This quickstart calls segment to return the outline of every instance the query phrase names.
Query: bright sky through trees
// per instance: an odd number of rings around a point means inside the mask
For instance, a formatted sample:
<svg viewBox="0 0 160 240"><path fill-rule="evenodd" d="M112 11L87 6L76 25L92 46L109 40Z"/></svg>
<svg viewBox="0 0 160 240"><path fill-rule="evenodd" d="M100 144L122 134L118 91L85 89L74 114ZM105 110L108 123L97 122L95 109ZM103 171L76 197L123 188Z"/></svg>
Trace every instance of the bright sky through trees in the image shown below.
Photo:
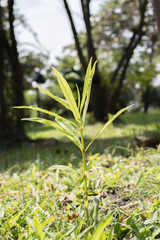
<svg viewBox="0 0 160 240"><path fill-rule="evenodd" d="M31 43L35 45L43 51L46 49L50 52L51 61L54 61L55 57L62 53L62 48L67 45L72 44L73 40L72 34L69 23L63 4L63 0L21 0L17 0L16 2L20 14L23 14L27 22L35 33L37 33L37 36L42 46L39 45L35 40L32 34L28 30L21 27L21 25L18 29L18 40L23 43L22 47L30 48L28 43ZM83 29L83 21L81 21L82 18L80 2L79 0L68 0L72 10L74 12L74 16L77 26L79 30ZM104 0L92 0L92 4L91 6L92 12L96 12L99 8L100 4L104 3ZM36 50L36 48L30 45L31 50Z"/></svg>

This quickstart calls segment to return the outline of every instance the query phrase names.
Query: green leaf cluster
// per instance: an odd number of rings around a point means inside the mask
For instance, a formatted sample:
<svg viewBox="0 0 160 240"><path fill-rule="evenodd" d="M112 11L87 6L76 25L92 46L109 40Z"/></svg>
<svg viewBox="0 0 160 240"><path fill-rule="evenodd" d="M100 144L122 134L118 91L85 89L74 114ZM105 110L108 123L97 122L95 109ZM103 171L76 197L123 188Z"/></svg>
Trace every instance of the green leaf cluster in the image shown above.
<svg viewBox="0 0 160 240"><path fill-rule="evenodd" d="M88 194L87 173L85 153L90 146L94 141L105 129L108 126L122 113L130 107L123 108L112 117L102 128L85 148L83 131L90 98L92 82L95 71L96 66L96 62L92 65L92 59L91 59L88 66L85 77L83 90L82 97L80 96L80 92L77 85L77 93L78 103L74 98L73 94L69 85L62 75L54 68L53 69L56 75L58 83L60 87L64 97L64 99L58 97L48 91L45 90L38 86L39 88L49 96L61 104L67 109L71 111L74 117L75 122L69 120L55 113L36 107L28 106L30 107L22 106L16 108L25 108L38 111L45 113L54 117L54 121L49 120L42 118L25 118L22 120L27 120L44 124L53 127L61 132L67 137L77 146L78 146L81 151L82 155L83 167L83 174L82 176L84 184L84 194L83 203L84 209L86 213L86 219L89 223L88 198ZM38 224L35 218L35 226ZM105 223L99 228L103 229L103 225L105 226ZM95 232L95 236L98 236Z"/></svg>
<svg viewBox="0 0 160 240"><path fill-rule="evenodd" d="M87 150L94 141L104 130L107 126L113 122L115 118L116 118L127 109L131 106L122 109L111 118L96 135L93 139L84 150L83 131L90 98L92 82L95 71L96 66L96 62L92 65L92 59L90 59L86 73L83 90L82 96L81 97L78 86L76 86L77 90L77 97L78 101L75 100L71 89L69 85L62 75L53 67L53 69L57 78L58 83L64 96L64 99L60 98L56 96L50 92L38 86L38 88L50 97L64 106L67 110L71 111L75 119L75 122L69 120L53 112L34 106L18 106L14 108L23 108L37 111L42 112L51 116L55 118L53 121L42 118L25 118L21 120L31 121L41 123L53 127L61 132L72 141L75 145L79 147L81 151Z"/></svg>

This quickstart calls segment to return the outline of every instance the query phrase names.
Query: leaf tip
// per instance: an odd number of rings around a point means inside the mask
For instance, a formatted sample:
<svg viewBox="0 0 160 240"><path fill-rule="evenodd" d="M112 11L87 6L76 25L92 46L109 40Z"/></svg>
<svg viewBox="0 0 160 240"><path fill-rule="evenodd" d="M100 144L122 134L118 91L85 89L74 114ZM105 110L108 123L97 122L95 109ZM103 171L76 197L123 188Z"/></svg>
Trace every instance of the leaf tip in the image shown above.
<svg viewBox="0 0 160 240"><path fill-rule="evenodd" d="M55 67L52 66L52 68L56 74L58 72Z"/></svg>
<svg viewBox="0 0 160 240"><path fill-rule="evenodd" d="M134 106L135 106L135 104L132 104L126 108L130 108Z"/></svg>

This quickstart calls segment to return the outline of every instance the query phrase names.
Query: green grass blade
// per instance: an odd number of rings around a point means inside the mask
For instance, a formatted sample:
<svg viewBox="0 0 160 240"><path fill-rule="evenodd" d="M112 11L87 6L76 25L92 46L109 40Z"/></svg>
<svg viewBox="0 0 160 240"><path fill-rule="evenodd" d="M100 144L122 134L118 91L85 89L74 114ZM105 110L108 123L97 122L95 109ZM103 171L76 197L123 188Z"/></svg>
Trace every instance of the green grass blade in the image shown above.
<svg viewBox="0 0 160 240"><path fill-rule="evenodd" d="M70 107L70 109L72 112L75 118L79 123L80 120L80 114L75 100L72 92L68 83L67 82L57 70L53 67L52 67L57 77L58 82L60 86L66 100Z"/></svg>
<svg viewBox="0 0 160 240"><path fill-rule="evenodd" d="M91 71L90 74L88 85L86 98L84 107L83 112L82 120L83 124L84 127L84 125L85 119L88 108L90 97L91 88L92 84L92 80L95 72L96 63L98 62L95 62Z"/></svg>
<svg viewBox="0 0 160 240"><path fill-rule="evenodd" d="M37 111L42 112L49 115L56 117L57 119L61 119L67 121L78 128L78 126L73 122L65 118L64 118L57 114L53 112L49 111L46 110L38 107L32 106L17 106L13 108L24 109L28 109Z"/></svg>
<svg viewBox="0 0 160 240"><path fill-rule="evenodd" d="M49 96L58 102L66 108L66 109L71 110L70 107L66 101L66 100L63 99L56 96L50 92L42 88L38 85L36 86L47 95Z"/></svg>
<svg viewBox="0 0 160 240"><path fill-rule="evenodd" d="M84 238L88 233L95 226L95 224L91 225L83 230L85 230L78 235L78 239L86 239L86 238ZM87 239L88 239L88 238ZM96 240L96 239L95 240Z"/></svg>
<svg viewBox="0 0 160 240"><path fill-rule="evenodd" d="M24 213L32 201L32 200L33 199L29 200L24 209L18 212L18 214L17 214L10 219L9 222L16 222L23 213L23 211Z"/></svg>
<svg viewBox="0 0 160 240"><path fill-rule="evenodd" d="M40 240L44 240L45 236L45 234L43 232L42 226L41 225L39 221L38 222L38 217L36 216L33 217L33 221L35 228L35 230Z"/></svg>
<svg viewBox="0 0 160 240"><path fill-rule="evenodd" d="M52 121L46 119L40 118L24 118L21 120L31 121L41 123L45 125L51 126L52 127L60 131L61 132L67 137L76 145L81 149L81 145L79 139L77 140L78 139L74 137L73 134L70 133L70 132L63 128L58 124Z"/></svg>
<svg viewBox="0 0 160 240"><path fill-rule="evenodd" d="M80 108L80 112L81 114L84 105L87 93L88 87L90 76L91 70L92 58L91 58L88 65L85 77L83 91L82 95L82 99Z"/></svg>
<svg viewBox="0 0 160 240"><path fill-rule="evenodd" d="M107 127L121 114L129 108L133 106L134 105L131 105L127 107L122 109L115 114L102 128L96 135L88 145L86 148L86 152L87 150L90 146L95 140L106 128Z"/></svg>
<svg viewBox="0 0 160 240"><path fill-rule="evenodd" d="M105 220L100 223L95 231L91 237L90 240L99 240L101 236L101 235L103 232L105 227L110 224L112 220L112 216L107 217L109 216L107 216Z"/></svg>

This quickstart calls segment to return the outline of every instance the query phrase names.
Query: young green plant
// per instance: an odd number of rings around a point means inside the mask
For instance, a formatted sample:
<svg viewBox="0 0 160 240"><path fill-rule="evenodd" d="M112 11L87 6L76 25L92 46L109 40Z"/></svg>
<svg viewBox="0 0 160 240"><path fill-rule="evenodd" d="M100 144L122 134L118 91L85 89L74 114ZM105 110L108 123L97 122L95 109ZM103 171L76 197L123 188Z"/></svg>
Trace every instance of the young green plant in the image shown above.
<svg viewBox="0 0 160 240"><path fill-rule="evenodd" d="M22 108L39 111L54 117L53 121L42 118L25 118L21 120L31 121L41 123L53 127L61 132L67 137L77 146L78 146L82 154L83 166L84 191L84 203L87 222L89 218L88 203L88 195L87 180L86 157L86 152L90 146L99 135L104 131L106 127L110 124L122 113L131 106L122 109L113 116L102 128L96 135L89 144L85 147L83 130L84 130L86 115L89 103L92 83L92 80L95 72L96 62L92 65L92 59L91 59L88 66L85 77L83 90L82 97L80 94L78 86L76 84L77 92L77 103L75 100L73 94L69 85L60 73L54 68L53 69L57 78L58 83L61 89L65 99L59 98L59 97L44 89L39 86L38 87L40 90L64 106L67 110L71 111L75 119L74 122L55 113L35 106L19 106L14 108Z"/></svg>

